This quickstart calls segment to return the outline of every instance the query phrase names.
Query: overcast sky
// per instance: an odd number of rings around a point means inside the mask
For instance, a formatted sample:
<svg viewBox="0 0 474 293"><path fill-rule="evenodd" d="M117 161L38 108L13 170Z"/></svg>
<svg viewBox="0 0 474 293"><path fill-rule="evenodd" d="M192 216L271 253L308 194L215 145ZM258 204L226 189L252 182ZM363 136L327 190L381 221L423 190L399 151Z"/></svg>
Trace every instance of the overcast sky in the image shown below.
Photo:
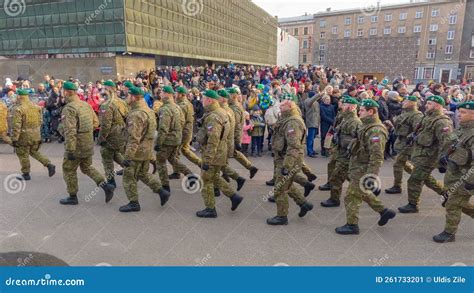
<svg viewBox="0 0 474 293"><path fill-rule="evenodd" d="M319 11L325 11L329 6L333 10L339 10L357 8L364 8L377 5L377 0L334 0L330 1L326 0L251 0L273 16L284 17L300 16L306 12L311 13L315 13ZM399 3L409 3L409 0L380 0L380 4L383 5Z"/></svg>

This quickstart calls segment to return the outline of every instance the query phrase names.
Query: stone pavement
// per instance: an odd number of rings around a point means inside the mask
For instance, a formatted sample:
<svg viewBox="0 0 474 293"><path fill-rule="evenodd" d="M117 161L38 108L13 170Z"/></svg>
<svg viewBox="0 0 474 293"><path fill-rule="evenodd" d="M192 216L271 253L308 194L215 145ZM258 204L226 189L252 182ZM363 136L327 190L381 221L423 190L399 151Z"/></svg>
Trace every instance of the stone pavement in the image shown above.
<svg viewBox="0 0 474 293"><path fill-rule="evenodd" d="M194 216L196 211L203 208L203 203L199 192L192 194L184 193L180 180L171 180L172 196L165 208L160 206L158 196L140 184L140 201L143 211L126 215L118 212L119 207L127 202L121 182L121 177L117 178L118 185L114 199L105 205L103 191L94 194L96 188L92 180L79 173L79 206L61 206L57 201L66 195L61 168L63 145L54 142L43 145L42 150L57 166L57 174L52 178L47 178L47 171L37 162L32 162L32 181L25 184L11 179L13 174L19 173L19 163L11 148L0 144L0 253L17 250L46 252L61 258L71 265L89 266L102 265L122 266L126 265L185 266L299 265L316 266L351 265L375 266L406 265L436 266L441 265L474 265L474 226L472 220L464 215L456 242L442 245L434 243L431 239L433 235L441 232L444 226L444 210L437 195L430 190L424 189L419 214L411 215L397 214L396 218L385 227L377 227L378 215L364 203L361 209L360 236L342 236L335 234L334 228L345 223L345 212L343 207L328 209L320 207L319 203L328 197L328 192L313 191L308 199L316 206L303 220L297 216L298 207L290 200L290 222L288 226L274 227L266 225L265 220L277 213L274 204L264 201L271 190L264 182L272 176L272 159L269 154L260 158L251 158L260 169L253 180L248 180L241 192L245 199L237 211L230 212L230 202L224 195L217 199L218 219L200 219ZM326 182L326 158L308 158L307 162L320 177L314 182L319 185ZM407 202L406 195L387 195L382 192L381 197L386 205L394 209ZM391 160L384 164L381 176L383 189L391 186ZM247 179L248 172L232 160L232 165ZM102 170L98 147L94 159L94 165Z"/></svg>

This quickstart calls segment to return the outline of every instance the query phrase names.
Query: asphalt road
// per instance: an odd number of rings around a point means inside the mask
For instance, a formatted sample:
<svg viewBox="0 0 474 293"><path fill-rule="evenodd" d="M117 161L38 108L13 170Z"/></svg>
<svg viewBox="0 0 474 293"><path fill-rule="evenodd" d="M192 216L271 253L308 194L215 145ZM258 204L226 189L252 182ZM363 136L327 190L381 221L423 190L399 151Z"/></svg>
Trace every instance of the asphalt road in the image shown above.
<svg viewBox="0 0 474 293"><path fill-rule="evenodd" d="M16 250L46 252L61 258L71 265L89 266L99 265L212 266L287 265L291 266L302 265L314 266L353 265L373 266L408 265L434 266L443 265L474 265L474 226L472 220L464 215L457 237L457 242L440 245L431 240L432 236L442 231L444 226L444 210L437 195L432 190L424 189L419 213L414 215L399 215L385 227L377 227L378 215L365 204L361 207L360 236L343 236L335 234L334 228L345 223L345 212L343 207L329 209L320 207L319 203L328 197L328 192L313 191L309 198L316 208L304 218L297 217L298 207L290 200L289 226L273 227L266 225L265 220L277 213L274 204L264 201L271 190L264 182L272 177L272 157L268 154L260 158L251 158L260 170L253 180L248 180L240 194L246 197L236 212L230 211L230 201L223 196L217 198L218 219L199 219L194 214L204 206L199 192L192 194L183 191L181 180L172 180L172 197L165 207L160 206L158 197L143 185L139 184L142 212L128 214L118 213L118 208L127 202L121 177L117 178L118 186L114 199L105 205L103 191L97 191L94 181L79 173L79 206L61 206L58 201L66 195L61 166L64 145L56 143L42 145L42 151L57 165L57 174L52 178L48 178L46 170L37 161L32 161L32 181L25 184L12 180L12 175L19 172L19 163L10 146L0 145L0 246L0 253ZM307 162L318 175L317 186L326 182L326 158L308 158ZM406 192L401 195L387 195L382 193L381 198L386 205L394 209L407 203ZM389 188L392 183L392 161L386 161L381 172L382 188ZM246 179L250 174L233 160L232 164ZM94 159L94 165L102 171L98 147ZM436 170L436 177L441 178Z"/></svg>

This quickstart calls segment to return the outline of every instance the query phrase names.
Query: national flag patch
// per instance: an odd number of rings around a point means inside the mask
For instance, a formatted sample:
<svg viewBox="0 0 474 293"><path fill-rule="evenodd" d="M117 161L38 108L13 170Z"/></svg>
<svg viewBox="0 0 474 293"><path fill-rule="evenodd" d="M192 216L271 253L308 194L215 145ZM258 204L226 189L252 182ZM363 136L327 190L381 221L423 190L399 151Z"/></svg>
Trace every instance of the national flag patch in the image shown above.
<svg viewBox="0 0 474 293"><path fill-rule="evenodd" d="M61 118L62 121L65 117L65 115L62 115Z"/></svg>
<svg viewBox="0 0 474 293"><path fill-rule="evenodd" d="M208 132L212 132L213 128L213 127L210 123L207 127Z"/></svg>
<svg viewBox="0 0 474 293"><path fill-rule="evenodd" d="M293 135L295 132L295 130L293 128L289 128L291 129L287 129L289 130L287 131L289 135Z"/></svg>
<svg viewBox="0 0 474 293"><path fill-rule="evenodd" d="M444 132L448 132L450 129L450 127L445 127L441 130Z"/></svg>
<svg viewBox="0 0 474 293"><path fill-rule="evenodd" d="M375 136L371 138L371 141L374 142L380 142L380 137L379 136Z"/></svg>

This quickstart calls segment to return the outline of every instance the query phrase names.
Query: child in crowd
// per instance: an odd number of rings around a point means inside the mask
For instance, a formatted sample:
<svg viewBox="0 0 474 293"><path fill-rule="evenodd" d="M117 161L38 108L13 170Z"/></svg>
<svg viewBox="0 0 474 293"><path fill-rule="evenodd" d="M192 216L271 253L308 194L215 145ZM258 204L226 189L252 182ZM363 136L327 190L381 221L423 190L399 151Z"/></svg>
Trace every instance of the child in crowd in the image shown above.
<svg viewBox="0 0 474 293"><path fill-rule="evenodd" d="M251 156L255 156L255 150L258 157L262 156L263 148L263 144L265 128L265 122L260 109L258 106L254 106L253 110L251 112L252 117L251 118L251 123L253 127L251 133L252 138L251 145Z"/></svg>
<svg viewBox="0 0 474 293"><path fill-rule="evenodd" d="M243 154L247 156L248 154L249 149L249 145L251 142L251 134L253 126L250 120L250 115L246 110L244 113L245 121L243 127L243 132L241 141Z"/></svg>

